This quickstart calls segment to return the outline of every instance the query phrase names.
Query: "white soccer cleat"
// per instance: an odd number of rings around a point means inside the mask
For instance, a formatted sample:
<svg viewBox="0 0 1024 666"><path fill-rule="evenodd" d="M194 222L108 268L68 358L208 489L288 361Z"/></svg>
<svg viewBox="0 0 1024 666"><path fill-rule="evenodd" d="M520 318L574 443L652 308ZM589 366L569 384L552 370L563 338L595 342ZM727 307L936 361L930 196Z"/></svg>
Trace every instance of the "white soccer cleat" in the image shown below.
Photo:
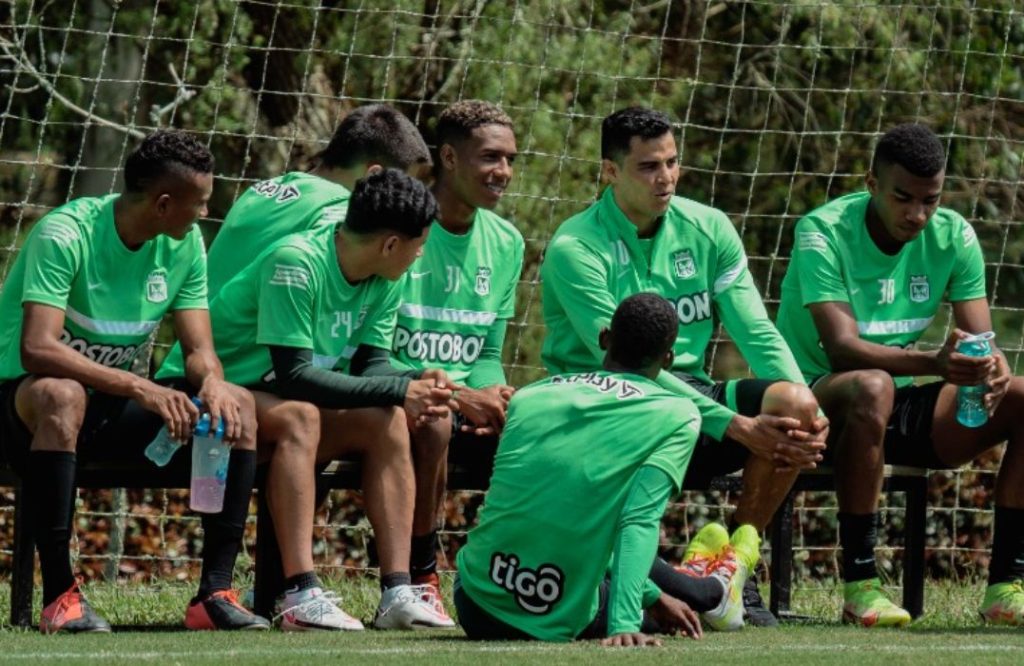
<svg viewBox="0 0 1024 666"><path fill-rule="evenodd" d="M445 612L437 596L436 588L430 585L398 585L384 591L372 625L378 629L446 629L455 627L455 623Z"/></svg>
<svg viewBox="0 0 1024 666"><path fill-rule="evenodd" d="M287 596L276 618L280 618L282 631L360 631L365 628L362 623L345 612L339 607L340 599L336 594L318 587L312 587L293 595Z"/></svg>

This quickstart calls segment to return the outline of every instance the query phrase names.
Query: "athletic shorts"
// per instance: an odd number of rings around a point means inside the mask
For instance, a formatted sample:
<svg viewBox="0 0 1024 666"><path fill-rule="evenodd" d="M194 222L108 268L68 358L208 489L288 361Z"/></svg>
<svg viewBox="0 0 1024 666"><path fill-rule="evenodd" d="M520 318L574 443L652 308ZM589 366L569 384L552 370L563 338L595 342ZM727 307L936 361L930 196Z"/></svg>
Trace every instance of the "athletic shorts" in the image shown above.
<svg viewBox="0 0 1024 666"><path fill-rule="evenodd" d="M707 488L713 478L735 472L743 468L750 454L749 450L742 444L728 437L720 441L702 433L694 449L683 483L683 489ZM681 374L676 375L704 395L744 416L755 416L761 413L762 401L765 391L778 380L749 379L732 380L711 384L703 384L689 376Z"/></svg>
<svg viewBox="0 0 1024 666"><path fill-rule="evenodd" d="M949 469L953 467L938 458L935 452L931 434L936 404L944 382L938 381L927 384L904 386L896 389L894 398L893 409L886 428L884 443L885 463L892 465L898 465L936 469ZM825 453L825 462L830 462L830 454L833 447L829 447ZM810 383L812 388L819 378Z"/></svg>
<svg viewBox="0 0 1024 666"><path fill-rule="evenodd" d="M463 432L460 427L469 422L462 413L452 412L452 435L449 444L449 451L448 458L449 462L470 468L474 470L480 470L486 479L490 478L492 472L499 439L497 435L482 436L469 432Z"/></svg>

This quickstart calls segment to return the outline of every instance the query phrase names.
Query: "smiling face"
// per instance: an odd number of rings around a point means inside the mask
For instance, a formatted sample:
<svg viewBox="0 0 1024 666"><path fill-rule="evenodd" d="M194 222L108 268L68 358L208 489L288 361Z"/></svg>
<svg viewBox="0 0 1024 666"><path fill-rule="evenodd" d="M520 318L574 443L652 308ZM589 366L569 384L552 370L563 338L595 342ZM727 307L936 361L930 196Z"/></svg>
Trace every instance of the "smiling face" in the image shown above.
<svg viewBox="0 0 1024 666"><path fill-rule="evenodd" d="M943 188L945 172L941 171L930 177L915 176L898 164L882 164L877 168L878 173L870 172L865 180L872 198L876 232L881 232L883 241L887 241L891 244L903 244L911 241L921 233L937 209Z"/></svg>
<svg viewBox="0 0 1024 666"><path fill-rule="evenodd" d="M443 145L440 152L442 166L451 188L460 200L472 208L494 209L513 178L513 163L517 155L517 147L513 131L505 125L490 124L474 128L467 139Z"/></svg>
<svg viewBox="0 0 1024 666"><path fill-rule="evenodd" d="M658 137L646 140L636 136L631 138L628 153L619 160L604 159L602 163L605 177L611 184L616 202L625 215L639 227L644 228L665 213L675 192L679 176L678 156L676 143L671 133L666 133Z"/></svg>

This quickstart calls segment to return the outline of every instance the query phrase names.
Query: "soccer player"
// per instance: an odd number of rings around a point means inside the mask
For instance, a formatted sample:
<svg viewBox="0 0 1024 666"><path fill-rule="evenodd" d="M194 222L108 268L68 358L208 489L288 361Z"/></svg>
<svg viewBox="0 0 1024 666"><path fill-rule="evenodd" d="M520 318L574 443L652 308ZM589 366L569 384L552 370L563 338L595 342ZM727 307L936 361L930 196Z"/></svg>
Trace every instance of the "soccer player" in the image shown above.
<svg viewBox="0 0 1024 666"><path fill-rule="evenodd" d="M497 446L497 435L504 425L507 402L514 389L507 385L501 358L508 321L514 314L516 290L523 263L524 243L521 235L510 223L492 212L510 183L517 151L511 118L498 107L485 101L470 100L453 103L440 114L437 127L438 158L434 191L440 210L421 255L413 264L405 279L393 345L393 366L420 371L441 367L451 380L465 386L456 392L458 411L450 447L452 459L490 466ZM447 467L442 457L437 467L417 466L417 509L414 523L411 567L414 582L438 586L436 563L438 510L443 506ZM362 371L367 375L391 371L386 352L381 351Z"/></svg>
<svg viewBox="0 0 1024 666"><path fill-rule="evenodd" d="M778 324L826 414L835 422L833 449L845 580L843 620L866 626L906 625L911 616L882 595L875 564L877 509L885 462L939 469L957 468L1008 439L996 484L995 531L988 585L980 611L986 621L996 624L1024 625L1024 421L1024 380L1011 376L1006 359L995 346L989 357L973 358L956 352L956 344L965 334L991 331L992 321L986 299L984 259L973 228L958 213L939 206L947 161L941 142L926 126L906 123L890 130L879 140L866 181L867 190L838 198L804 216L798 223L791 263L784 281ZM956 418L958 386L987 383L988 422L976 428L962 426ZM956 327L940 350L920 351L913 346L930 324L947 292ZM942 380L914 386L914 377L937 376Z"/></svg>
<svg viewBox="0 0 1024 666"><path fill-rule="evenodd" d="M346 373L353 351L367 346L388 349L400 295L399 279L421 251L437 209L435 199L422 183L395 169L384 169L357 182L344 220L333 227L323 226L282 239L224 286L211 305L215 345L229 379L251 389L255 398L261 461L269 461L267 484L268 503L279 542L287 589L279 611L283 630L360 630L363 625L340 609L333 595L324 592L313 570L311 546L314 510L314 466L353 453L361 456L367 513L376 537L380 558L382 597L374 623L378 628L449 627L452 621L435 613L429 590L411 585L408 567L415 490L408 423L449 433L448 405L451 395L442 374L415 373L417 376L354 377ZM178 347L172 350L157 376L170 379L183 372Z"/></svg>
<svg viewBox="0 0 1024 666"><path fill-rule="evenodd" d="M127 448L135 442L145 446L163 422L174 439L187 440L199 414L187 393L157 384L128 371L138 351L167 312L173 312L174 326L185 354L181 375L192 385L215 423L222 418L226 426L225 441L232 444L223 512L203 515L204 549L199 591L186 612L185 625L191 629L266 629L269 623L240 607L229 584L240 544L255 472L255 417L252 397L240 387L227 384L213 348L207 309L205 252L195 218L204 215L213 184L213 155L194 139L180 132L159 132L148 136L124 163L125 193L74 200L48 214L32 229L0 293L0 320L5 342L0 348L0 423L4 453L23 479L32 533L39 555L43 581L43 609L39 625L42 633L108 632L111 626L85 601L70 565L69 550L77 461L106 456L122 459L142 452ZM132 410L153 416L140 427L121 427Z"/></svg>
<svg viewBox="0 0 1024 666"><path fill-rule="evenodd" d="M344 218L346 205L356 180L383 168L396 168L420 178L428 175L432 165L429 150L415 125L394 108L382 103L355 108L341 121L326 148L315 157L315 165L309 172L295 171L254 184L234 202L209 249L209 288L211 296L216 296L224 285L274 242L292 233L304 231L320 225L333 226Z"/></svg>
<svg viewBox="0 0 1024 666"><path fill-rule="evenodd" d="M818 408L789 350L767 316L748 269L742 243L729 218L720 211L674 195L679 174L676 145L667 115L650 109L635 107L618 111L603 120L601 143L603 176L610 184L596 203L563 223L551 239L542 268L543 313L547 331L541 359L551 373L579 372L598 369L602 357L596 343L598 330L607 324L619 299L646 290L665 296L675 306L679 320L672 374L662 373L660 380L691 398L701 412L703 437L696 447L683 487L704 485L711 477L743 469L743 491L732 522L763 530L790 489L800 469L814 467L821 457L827 421L814 418ZM714 329L714 313L725 326L758 378L712 383L704 369L705 353ZM776 623L761 601L753 577L744 591L750 622L763 626ZM663 587L672 570L659 561L662 575L654 577Z"/></svg>
<svg viewBox="0 0 1024 666"><path fill-rule="evenodd" d="M606 354L601 370L560 374L524 387L512 398L490 485L477 525L456 557L459 572L454 595L462 627L471 639L568 641L579 638L603 638L606 645L652 645L658 642L641 631L644 607L665 631L679 628L695 639L701 636L699 620L689 606L661 592L647 577L656 554L660 521L670 495L678 491L698 437L700 415L692 403L653 381L662 367L671 367L677 325L675 308L655 294L638 294L625 299L615 312L609 329L601 330L599 344Z"/></svg>

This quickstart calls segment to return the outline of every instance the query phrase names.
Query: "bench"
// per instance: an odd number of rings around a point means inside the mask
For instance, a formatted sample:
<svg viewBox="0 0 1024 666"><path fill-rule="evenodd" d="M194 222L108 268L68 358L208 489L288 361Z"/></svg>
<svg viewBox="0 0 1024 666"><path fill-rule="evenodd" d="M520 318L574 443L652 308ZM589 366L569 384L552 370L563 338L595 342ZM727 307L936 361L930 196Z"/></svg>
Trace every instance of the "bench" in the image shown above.
<svg viewBox="0 0 1024 666"><path fill-rule="evenodd" d="M907 511L905 524L904 587L904 607L916 618L923 610L925 517L927 482L927 470L886 466L885 491L907 493ZM779 510L771 528L770 609L784 620L789 613L793 566L792 557L794 504L795 493L807 490L828 491L833 490L831 469L819 469L801 475ZM11 593L10 621L13 626L26 627L32 625L32 600L34 581L34 546L23 520L26 510L18 476L11 470L0 465L0 487L15 487L15 514ZM189 486L189 456L178 455L165 469L149 465L85 464L78 469L78 488L121 488L183 489ZM450 490L482 490L487 488L490 470L452 465L449 469L448 486ZM322 473L322 480L332 489L355 489L360 487L360 472L357 463L344 462L333 465ZM708 490L737 492L741 489L741 477L732 475L713 479ZM257 523L257 550L265 532L271 528L271 521L265 518L265 510L261 510ZM257 557L255 585L258 595L264 576Z"/></svg>

